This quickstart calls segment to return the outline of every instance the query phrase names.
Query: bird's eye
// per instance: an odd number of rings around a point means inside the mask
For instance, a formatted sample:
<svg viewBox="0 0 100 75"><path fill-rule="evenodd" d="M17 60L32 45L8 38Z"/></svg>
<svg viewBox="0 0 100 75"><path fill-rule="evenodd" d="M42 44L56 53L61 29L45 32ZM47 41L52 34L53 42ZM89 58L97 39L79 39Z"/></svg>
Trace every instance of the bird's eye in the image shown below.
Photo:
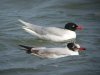
<svg viewBox="0 0 100 75"><path fill-rule="evenodd" d="M74 25L71 27L76 27Z"/></svg>
<svg viewBox="0 0 100 75"><path fill-rule="evenodd" d="M78 47L74 46L72 48L74 49Z"/></svg>
<svg viewBox="0 0 100 75"><path fill-rule="evenodd" d="M74 48L74 47L75 46L71 47Z"/></svg>

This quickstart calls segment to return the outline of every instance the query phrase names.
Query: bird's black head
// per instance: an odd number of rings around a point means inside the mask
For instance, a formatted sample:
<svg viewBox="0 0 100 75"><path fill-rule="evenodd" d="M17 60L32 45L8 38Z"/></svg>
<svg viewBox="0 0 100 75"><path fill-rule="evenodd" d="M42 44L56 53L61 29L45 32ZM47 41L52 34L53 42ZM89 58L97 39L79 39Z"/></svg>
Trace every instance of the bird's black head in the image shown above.
<svg viewBox="0 0 100 75"><path fill-rule="evenodd" d="M75 31L77 28L79 26L74 23L68 23L65 25L65 29L66 29L70 30Z"/></svg>
<svg viewBox="0 0 100 75"><path fill-rule="evenodd" d="M67 46L70 50L74 51L78 50L83 51L81 50L85 50L87 49L79 46L81 45L74 43L68 43Z"/></svg>
<svg viewBox="0 0 100 75"><path fill-rule="evenodd" d="M76 48L77 48L74 43L68 43L67 46L69 49L74 51L75 49Z"/></svg>

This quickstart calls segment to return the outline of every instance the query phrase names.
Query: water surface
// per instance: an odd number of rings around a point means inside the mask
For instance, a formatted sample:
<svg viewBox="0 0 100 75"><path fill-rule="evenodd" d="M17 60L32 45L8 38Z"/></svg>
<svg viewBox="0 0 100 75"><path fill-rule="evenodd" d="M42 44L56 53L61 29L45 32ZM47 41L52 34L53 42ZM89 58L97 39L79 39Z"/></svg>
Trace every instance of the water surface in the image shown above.
<svg viewBox="0 0 100 75"><path fill-rule="evenodd" d="M100 1L98 0L72 0L1 0L0 3L0 75L99 75L100 73L100 49L99 51L100 45ZM56 46L63 46L63 43L57 44L59 43L50 42L37 39L23 30L21 27L21 23L18 22L18 19L22 19L31 23L43 26L49 26L64 27L65 24L69 22L74 22L77 24L83 25L84 26L84 30L82 31L77 31L77 42L82 46L87 48L88 49L84 52L80 52L80 55L78 56L64 57L65 58L55 59L41 59L35 56L29 55L27 54L17 46L20 44L22 44L34 46L45 46L49 47Z"/></svg>

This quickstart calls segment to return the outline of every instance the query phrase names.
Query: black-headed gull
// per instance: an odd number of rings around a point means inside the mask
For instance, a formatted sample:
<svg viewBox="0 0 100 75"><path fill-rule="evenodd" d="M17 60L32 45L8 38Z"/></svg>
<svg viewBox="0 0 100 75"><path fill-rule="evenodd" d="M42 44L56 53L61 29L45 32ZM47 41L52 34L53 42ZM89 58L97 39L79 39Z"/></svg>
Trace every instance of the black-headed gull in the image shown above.
<svg viewBox="0 0 100 75"><path fill-rule="evenodd" d="M51 27L47 27L35 25L24 21L20 19L18 20L25 26L22 26L23 29L29 33L41 39L48 40L56 42L64 42L70 39L75 39L76 38L76 34L75 30L80 29L82 29L82 27L77 25L73 23L67 23L65 26L65 28Z"/></svg>
<svg viewBox="0 0 100 75"><path fill-rule="evenodd" d="M24 48L25 48L26 52L30 54L32 54L38 56L42 58L59 58L67 56L78 55L79 55L79 51L84 50L85 50L85 48L81 48L79 44L72 43L68 43L67 45L68 46L63 48L59 47L61 48L57 47L55 48L54 46L54 48L40 47L31 47L22 45L18 45L20 46Z"/></svg>

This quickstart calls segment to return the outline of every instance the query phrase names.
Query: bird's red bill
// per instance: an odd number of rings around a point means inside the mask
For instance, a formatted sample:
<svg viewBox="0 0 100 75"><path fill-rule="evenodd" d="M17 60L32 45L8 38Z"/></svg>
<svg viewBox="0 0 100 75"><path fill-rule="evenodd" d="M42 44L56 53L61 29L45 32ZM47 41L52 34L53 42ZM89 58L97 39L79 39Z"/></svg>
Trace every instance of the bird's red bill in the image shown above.
<svg viewBox="0 0 100 75"><path fill-rule="evenodd" d="M82 30L83 28L83 26L78 26L77 28L78 30Z"/></svg>

